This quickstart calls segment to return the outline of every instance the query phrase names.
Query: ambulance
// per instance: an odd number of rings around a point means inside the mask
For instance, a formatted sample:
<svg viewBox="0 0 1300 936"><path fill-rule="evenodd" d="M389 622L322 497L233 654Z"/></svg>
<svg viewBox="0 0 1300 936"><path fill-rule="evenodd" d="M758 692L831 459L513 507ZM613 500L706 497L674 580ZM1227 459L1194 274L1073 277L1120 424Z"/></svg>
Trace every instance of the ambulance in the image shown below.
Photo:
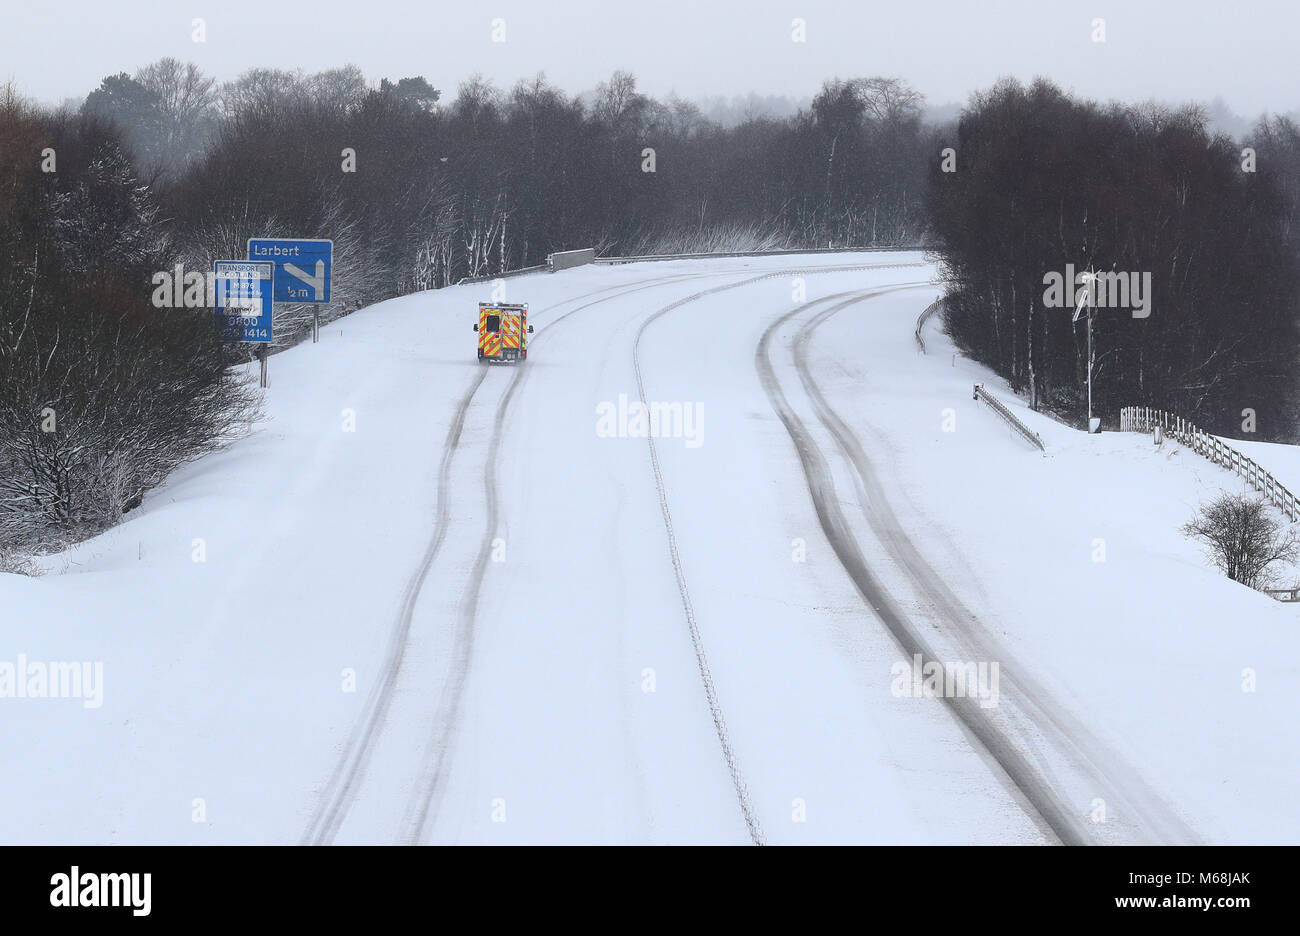
<svg viewBox="0 0 1300 936"><path fill-rule="evenodd" d="M503 362L517 363L527 357L527 335L533 332L533 326L527 324L527 304L514 304L479 302L479 322L474 325L474 331L478 333L478 359L484 363Z"/></svg>

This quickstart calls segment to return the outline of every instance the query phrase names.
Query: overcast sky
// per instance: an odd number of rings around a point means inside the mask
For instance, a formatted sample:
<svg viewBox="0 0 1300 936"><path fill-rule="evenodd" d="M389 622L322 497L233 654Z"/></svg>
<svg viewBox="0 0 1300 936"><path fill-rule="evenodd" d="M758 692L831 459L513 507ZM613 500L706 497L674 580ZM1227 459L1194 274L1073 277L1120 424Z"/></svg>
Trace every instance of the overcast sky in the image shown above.
<svg viewBox="0 0 1300 936"><path fill-rule="evenodd" d="M827 76L902 76L937 106L963 101L1004 74L1027 80L1043 74L1084 97L1207 101L1218 96L1243 117L1300 109L1300 0L892 0L607 0L424 2L417 0L68 0L0 0L0 80L13 79L22 94L47 102L83 96L109 74L134 70L165 55L193 61L223 81L254 65L316 71L354 62L371 81L422 74L449 99L460 81L477 70L505 87L540 70L570 94L588 90L617 67L635 72L641 90L662 98L671 92L693 99L749 94L809 98ZM792 42L792 19L806 21L806 42ZM1105 18L1106 42L1091 41L1095 18ZM195 17L206 22L206 42L191 40ZM493 19L505 20L505 42L492 42Z"/></svg>

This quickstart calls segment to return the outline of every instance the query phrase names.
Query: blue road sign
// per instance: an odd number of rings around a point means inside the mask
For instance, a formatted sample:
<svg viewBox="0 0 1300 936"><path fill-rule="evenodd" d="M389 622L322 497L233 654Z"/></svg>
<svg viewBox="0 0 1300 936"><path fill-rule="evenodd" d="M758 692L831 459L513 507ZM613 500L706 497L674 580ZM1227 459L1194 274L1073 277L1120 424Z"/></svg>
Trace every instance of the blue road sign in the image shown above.
<svg viewBox="0 0 1300 936"><path fill-rule="evenodd" d="M265 239L249 238L248 243L248 260L272 262L275 266L273 295L276 302L308 302L323 303L329 301L332 264L332 239Z"/></svg>
<svg viewBox="0 0 1300 936"><path fill-rule="evenodd" d="M270 342L272 338L272 292L274 265L268 262L238 261L215 261L215 294L216 306L223 316L224 329L228 339L245 342Z"/></svg>

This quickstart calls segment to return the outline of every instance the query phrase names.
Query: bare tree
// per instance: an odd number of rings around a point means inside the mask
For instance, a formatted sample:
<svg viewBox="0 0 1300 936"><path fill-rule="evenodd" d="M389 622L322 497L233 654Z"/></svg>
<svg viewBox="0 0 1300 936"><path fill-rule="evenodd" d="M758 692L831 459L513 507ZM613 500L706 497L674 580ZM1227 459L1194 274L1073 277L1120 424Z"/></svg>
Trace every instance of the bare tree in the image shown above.
<svg viewBox="0 0 1300 936"><path fill-rule="evenodd" d="M637 92L635 76L626 71L616 70L608 81L597 84L594 112L597 119L606 123L617 132L632 132L637 130L650 105L650 100Z"/></svg>
<svg viewBox="0 0 1300 936"><path fill-rule="evenodd" d="M457 96L452 106L453 113L466 120L473 126L477 126L482 119L494 117L499 111L502 105L502 92L480 74L476 73L459 85Z"/></svg>
<svg viewBox="0 0 1300 936"><path fill-rule="evenodd" d="M308 100L310 96L307 81L300 70L290 71L268 68L253 68L221 86L221 107L227 118L256 113L273 113L277 107L287 104L296 104Z"/></svg>
<svg viewBox="0 0 1300 936"><path fill-rule="evenodd" d="M1293 529L1284 529L1262 500L1245 495L1225 493L1212 503L1201 507L1199 515L1182 528L1185 534L1206 544L1215 565L1231 579L1252 588L1263 588L1272 583L1274 566L1296 561L1300 544Z"/></svg>
<svg viewBox="0 0 1300 936"><path fill-rule="evenodd" d="M307 81L307 86L312 97L321 106L341 111L350 111L359 106L367 91L364 75L356 65L347 65L340 68L325 70L312 75Z"/></svg>
<svg viewBox="0 0 1300 936"><path fill-rule="evenodd" d="M160 108L175 119L177 127L192 126L213 114L217 101L214 78L204 74L195 63L183 63L174 58L167 57L142 68L136 73L136 80L157 95Z"/></svg>
<svg viewBox="0 0 1300 936"><path fill-rule="evenodd" d="M207 75L194 63L184 63L175 58L166 57L142 68L136 73L135 81L152 95L157 112L157 137L150 149L157 154L156 168L163 177L173 177L203 153L216 127L219 114L215 79Z"/></svg>
<svg viewBox="0 0 1300 936"><path fill-rule="evenodd" d="M854 80L851 84L866 113L874 120L883 124L898 124L919 120L925 96L908 86L901 78L871 77Z"/></svg>

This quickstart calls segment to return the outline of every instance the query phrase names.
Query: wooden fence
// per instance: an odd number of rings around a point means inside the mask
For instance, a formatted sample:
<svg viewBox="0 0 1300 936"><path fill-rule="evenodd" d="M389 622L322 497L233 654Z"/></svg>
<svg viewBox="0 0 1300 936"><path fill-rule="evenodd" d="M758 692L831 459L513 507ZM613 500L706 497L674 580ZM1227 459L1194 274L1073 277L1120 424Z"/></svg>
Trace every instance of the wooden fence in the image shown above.
<svg viewBox="0 0 1300 936"><path fill-rule="evenodd" d="M1180 442L1219 465L1235 472L1272 503L1291 521L1300 520L1300 501L1269 472L1250 458L1186 420L1168 412L1148 407L1123 407L1120 413L1120 431L1153 432L1158 425L1163 433Z"/></svg>

